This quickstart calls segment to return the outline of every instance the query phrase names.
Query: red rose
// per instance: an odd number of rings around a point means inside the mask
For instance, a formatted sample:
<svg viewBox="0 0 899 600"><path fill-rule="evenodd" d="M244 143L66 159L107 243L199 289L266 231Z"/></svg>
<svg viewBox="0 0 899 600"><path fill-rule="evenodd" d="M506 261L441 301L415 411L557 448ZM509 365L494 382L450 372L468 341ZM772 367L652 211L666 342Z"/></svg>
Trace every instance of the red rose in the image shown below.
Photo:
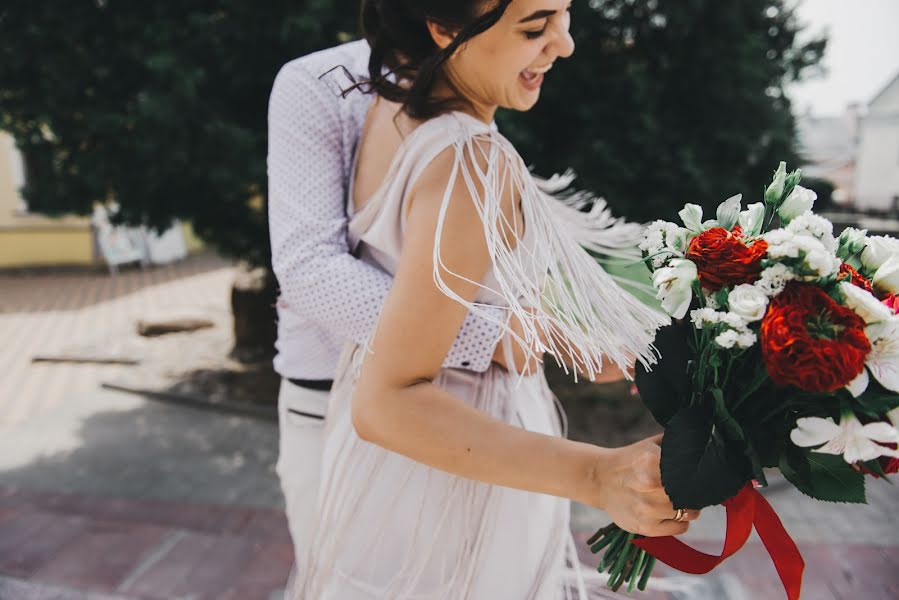
<svg viewBox="0 0 899 600"><path fill-rule="evenodd" d="M749 246L744 243L742 229L738 224L729 233L725 228L718 227L707 230L692 239L685 257L696 264L700 283L709 290L716 291L725 286L732 286L744 283L752 283L758 279L761 269L760 263L768 248L767 241L757 240Z"/></svg>
<svg viewBox="0 0 899 600"><path fill-rule="evenodd" d="M899 295L894 294L890 294L885 297L882 302L895 313L899 314Z"/></svg>
<svg viewBox="0 0 899 600"><path fill-rule="evenodd" d="M820 288L814 285L790 282L784 291L773 299L761 324L760 339L763 359L771 379L779 385L792 385L806 391L819 392L833 392L845 386L861 373L871 346L864 332L866 322L853 311L838 304Z"/></svg>
<svg viewBox="0 0 899 600"><path fill-rule="evenodd" d="M866 278L860 274L850 265L845 262L841 264L836 280L839 281L849 278L851 283L873 294L874 292L871 282Z"/></svg>

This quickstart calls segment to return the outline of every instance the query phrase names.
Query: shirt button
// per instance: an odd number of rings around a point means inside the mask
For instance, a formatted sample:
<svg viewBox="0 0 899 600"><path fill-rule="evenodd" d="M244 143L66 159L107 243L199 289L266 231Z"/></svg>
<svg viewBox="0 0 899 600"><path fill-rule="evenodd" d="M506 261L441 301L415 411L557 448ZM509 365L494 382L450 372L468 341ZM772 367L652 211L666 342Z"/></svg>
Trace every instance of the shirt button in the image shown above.
<svg viewBox="0 0 899 600"><path fill-rule="evenodd" d="M460 364L464 367L467 367L471 365L470 361L464 361Z"/></svg>

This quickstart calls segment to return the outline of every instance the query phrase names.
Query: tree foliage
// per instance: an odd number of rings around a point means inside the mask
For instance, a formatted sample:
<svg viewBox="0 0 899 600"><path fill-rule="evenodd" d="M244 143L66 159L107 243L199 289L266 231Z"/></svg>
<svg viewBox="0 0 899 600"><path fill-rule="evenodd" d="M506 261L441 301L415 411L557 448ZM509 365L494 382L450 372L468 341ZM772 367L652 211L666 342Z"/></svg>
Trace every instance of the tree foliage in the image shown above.
<svg viewBox="0 0 899 600"><path fill-rule="evenodd" d="M800 24L783 0L595 0L574 5L571 23L575 52L569 59L559 59L544 81L541 99L528 116L505 114L501 126L514 141L527 162L543 175L571 166L579 176L574 184L604 195L617 212L639 220L673 219L686 201L712 208L738 191L749 201L761 201L763 188L781 159L798 167L795 124L783 86L819 63L827 42L822 38L799 43Z"/></svg>
<svg viewBox="0 0 899 600"><path fill-rule="evenodd" d="M262 265L269 263L265 213L267 100L277 68L292 58L357 37L358 0L269 1L262 5L244 0L200 0L188 3L105 0L53 3L5 0L0 12L0 127L12 133L27 159L26 200L34 211L89 213L94 200L116 199L124 221L164 228L174 217L191 221L200 235L226 252ZM797 43L799 26L783 0L593 0L575 3L571 22L577 50L570 59L559 60L545 82L538 105L527 115L499 112L500 125L538 172L548 174L572 166L580 177L576 184L606 196L618 212L637 219L667 218L686 201L712 205L736 191L759 192L779 160L795 163L794 124L782 86L819 61L826 42Z"/></svg>
<svg viewBox="0 0 899 600"><path fill-rule="evenodd" d="M268 263L268 242L263 201L266 181L267 100L277 69L290 59L350 38L355 31L357 0L269 1L261 4L244 0L199 0L194 2L101 0L56 3L4 0L0 13L0 125L14 135L26 159L28 185L24 193L32 211L90 213L94 201L116 198L122 220L164 228L176 217L191 221L199 235L228 253L261 265Z"/></svg>

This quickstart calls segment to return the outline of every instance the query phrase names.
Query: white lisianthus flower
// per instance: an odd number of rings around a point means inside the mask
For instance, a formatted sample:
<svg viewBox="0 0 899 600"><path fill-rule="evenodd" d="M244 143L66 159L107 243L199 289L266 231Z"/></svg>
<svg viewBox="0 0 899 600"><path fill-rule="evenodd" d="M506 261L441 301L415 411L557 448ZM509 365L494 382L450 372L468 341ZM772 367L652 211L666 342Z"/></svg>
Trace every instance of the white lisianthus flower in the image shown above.
<svg viewBox="0 0 899 600"><path fill-rule="evenodd" d="M777 211L782 220L788 222L805 213L810 212L818 195L815 192L809 189L796 185L784 202Z"/></svg>
<svg viewBox="0 0 899 600"><path fill-rule="evenodd" d="M698 275L696 266L693 262L686 259L676 258L670 261L669 266L659 269L653 273L653 284L658 291L656 297L661 301L663 309L674 318L679 319L684 317L692 299L692 283L697 280Z"/></svg>
<svg viewBox="0 0 899 600"><path fill-rule="evenodd" d="M866 336L871 343L872 349L866 358L865 367L862 373L845 387L855 398L859 396L866 390L870 380L869 371L885 389L895 392L899 392L899 316L895 316L887 320L868 325L865 330Z"/></svg>
<svg viewBox="0 0 899 600"><path fill-rule="evenodd" d="M719 205L716 216L719 226L729 231L736 225L741 211L741 204L742 194L738 194L729 198Z"/></svg>
<svg viewBox="0 0 899 600"><path fill-rule="evenodd" d="M899 294L899 254L889 257L877 270L872 279L872 283L876 289L887 292L889 294Z"/></svg>
<svg viewBox="0 0 899 600"><path fill-rule="evenodd" d="M739 222L746 237L756 237L761 231L765 213L765 207L763 203L755 203L748 206L747 209L741 212L739 218Z"/></svg>
<svg viewBox="0 0 899 600"><path fill-rule="evenodd" d="M865 248L867 231L847 226L839 236L839 244L838 255L842 258L846 258L861 251Z"/></svg>
<svg viewBox="0 0 899 600"><path fill-rule="evenodd" d="M871 236L866 239L866 244L860 258L862 263L867 270L871 271L875 271L887 261L891 256L899 254L899 240L888 236Z"/></svg>
<svg viewBox="0 0 899 600"><path fill-rule="evenodd" d="M847 412L842 415L839 426L831 418L809 417L798 418L797 427L791 431L790 437L794 444L801 447L809 447L825 444L812 451L816 452L843 456L848 464L870 460L883 456L899 457L899 451L881 445L875 442L887 443L899 442L899 430L885 422L876 422L863 425L853 413Z"/></svg>
<svg viewBox="0 0 899 600"><path fill-rule="evenodd" d="M893 316L892 311L869 292L847 281L839 283L839 288L845 305L851 309L863 319L866 324L870 324L889 319Z"/></svg>
<svg viewBox="0 0 899 600"><path fill-rule="evenodd" d="M738 315L748 322L754 322L762 319L766 311L768 303L768 298L762 290L751 284L740 284L731 291L728 298L728 302L730 311Z"/></svg>
<svg viewBox="0 0 899 600"><path fill-rule="evenodd" d="M899 316L894 316L889 319L870 324L865 328L865 334L873 348L866 358L866 369L845 387L854 397L860 396L867 388L870 380L869 371L885 389L895 392L899 392Z"/></svg>
<svg viewBox="0 0 899 600"><path fill-rule="evenodd" d="M695 233L700 233L704 230L702 222L703 211L701 206L689 203L684 206L684 208L678 213L687 229Z"/></svg>
<svg viewBox="0 0 899 600"><path fill-rule="evenodd" d="M765 202L769 204L778 202L784 191L786 180L786 163L781 161L774 175L772 182L765 191Z"/></svg>

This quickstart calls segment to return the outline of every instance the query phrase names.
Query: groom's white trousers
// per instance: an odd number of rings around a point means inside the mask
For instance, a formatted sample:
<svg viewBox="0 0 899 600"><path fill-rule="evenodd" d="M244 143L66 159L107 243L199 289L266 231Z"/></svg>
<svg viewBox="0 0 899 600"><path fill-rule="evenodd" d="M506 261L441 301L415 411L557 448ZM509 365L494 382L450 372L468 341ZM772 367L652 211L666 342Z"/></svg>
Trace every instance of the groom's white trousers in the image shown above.
<svg viewBox="0 0 899 600"><path fill-rule="evenodd" d="M309 415L326 415L329 392L307 389L282 379L278 398L279 430L279 452L276 467L285 499L288 524L298 563L301 554L308 550L316 512L316 504L321 474L321 462L324 439L324 419Z"/></svg>

